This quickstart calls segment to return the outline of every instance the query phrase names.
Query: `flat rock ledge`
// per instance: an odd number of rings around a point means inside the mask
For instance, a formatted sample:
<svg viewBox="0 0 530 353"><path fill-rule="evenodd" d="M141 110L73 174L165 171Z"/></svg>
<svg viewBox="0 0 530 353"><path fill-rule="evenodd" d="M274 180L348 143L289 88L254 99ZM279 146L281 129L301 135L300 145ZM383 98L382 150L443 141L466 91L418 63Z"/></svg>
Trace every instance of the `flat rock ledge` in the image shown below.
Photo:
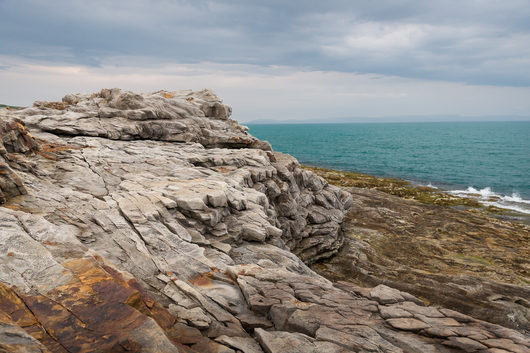
<svg viewBox="0 0 530 353"><path fill-rule="evenodd" d="M383 285L365 289L343 282L333 283L311 271L306 264L334 255L343 243L341 223L353 200L350 194L326 183L322 178L302 169L293 157L272 151L269 144L249 135L246 128L229 119L231 111L211 90L138 94L111 88L94 94L65 95L62 102L36 102L34 107L16 111L0 110L0 330L0 352L268 352L530 352L530 339L521 333L443 308L429 307L410 294Z"/></svg>

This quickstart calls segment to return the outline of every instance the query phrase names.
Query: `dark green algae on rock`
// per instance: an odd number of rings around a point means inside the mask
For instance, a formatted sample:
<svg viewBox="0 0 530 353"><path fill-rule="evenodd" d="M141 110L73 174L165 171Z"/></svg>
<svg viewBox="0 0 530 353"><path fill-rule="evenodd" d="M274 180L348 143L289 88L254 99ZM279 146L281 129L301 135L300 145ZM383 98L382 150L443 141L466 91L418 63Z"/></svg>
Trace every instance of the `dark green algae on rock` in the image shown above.
<svg viewBox="0 0 530 353"><path fill-rule="evenodd" d="M409 200L414 200L424 204L444 206L452 207L459 210L466 210L474 212L480 212L488 216L494 217L503 220L517 221L530 225L530 216L522 213L511 210L489 205L485 205L474 198L456 196L439 189L427 186L415 185L405 180L395 178L374 176L355 172L341 171L313 166L303 165L304 168L313 172L327 180L330 184L342 187L355 187L376 190L380 191Z"/></svg>
<svg viewBox="0 0 530 353"><path fill-rule="evenodd" d="M363 286L383 284L415 294L429 304L438 304L481 319L530 332L530 227L523 223L506 221L490 216L493 210L496 217L504 217L503 210L482 207L476 200L456 197L430 188L413 186L409 183L398 179L373 177L369 175L311 167L305 167L325 178L330 183L341 187L353 195L353 205L343 224L345 244L336 256L311 266L315 271L334 281L348 281Z"/></svg>

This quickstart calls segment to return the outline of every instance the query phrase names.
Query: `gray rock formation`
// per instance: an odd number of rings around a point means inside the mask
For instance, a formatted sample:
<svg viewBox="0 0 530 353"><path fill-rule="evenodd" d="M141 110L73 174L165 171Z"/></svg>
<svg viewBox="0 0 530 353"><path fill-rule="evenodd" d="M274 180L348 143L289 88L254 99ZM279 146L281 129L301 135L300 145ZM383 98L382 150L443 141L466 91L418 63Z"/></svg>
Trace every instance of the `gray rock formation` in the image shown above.
<svg viewBox="0 0 530 353"><path fill-rule="evenodd" d="M448 310L426 307L414 296L382 285L370 290L343 283L334 284L310 270L305 264L335 254L342 244L341 222L352 201L352 196L302 168L293 157L272 151L269 144L256 139L229 117L231 109L209 90L138 94L105 89L94 95L67 95L62 102L36 102L34 107L18 111L1 110L0 184L2 192L0 218L0 351L41 352L442 352L479 350L525 352L530 348L528 336Z"/></svg>
<svg viewBox="0 0 530 353"><path fill-rule="evenodd" d="M38 150L38 145L20 122L10 117L4 117L0 122L0 203L4 202L9 198L20 195L25 194L26 190L21 179L12 168L20 169L18 155L28 153Z"/></svg>

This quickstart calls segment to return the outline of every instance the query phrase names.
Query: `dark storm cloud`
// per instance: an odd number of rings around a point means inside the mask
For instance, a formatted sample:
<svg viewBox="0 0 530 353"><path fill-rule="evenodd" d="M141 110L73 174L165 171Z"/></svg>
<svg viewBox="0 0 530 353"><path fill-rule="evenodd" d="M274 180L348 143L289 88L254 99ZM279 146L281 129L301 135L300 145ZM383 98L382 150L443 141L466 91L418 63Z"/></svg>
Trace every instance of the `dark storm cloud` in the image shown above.
<svg viewBox="0 0 530 353"><path fill-rule="evenodd" d="M126 1L72 1L0 0L0 32L1 54L48 61L97 66L105 63L109 57L151 57L150 63L171 61L183 63L211 62L262 65L282 65L314 70L354 72L494 85L530 86L530 7L526 0L412 1L301 1L253 1L249 0L211 1L130 0Z"/></svg>

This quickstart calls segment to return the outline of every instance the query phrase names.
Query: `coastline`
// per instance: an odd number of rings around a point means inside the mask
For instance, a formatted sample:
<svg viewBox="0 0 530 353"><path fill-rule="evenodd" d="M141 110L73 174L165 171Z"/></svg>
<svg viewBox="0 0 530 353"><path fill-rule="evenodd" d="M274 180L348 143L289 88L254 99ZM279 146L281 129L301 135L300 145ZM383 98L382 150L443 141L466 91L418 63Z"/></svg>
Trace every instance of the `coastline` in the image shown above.
<svg viewBox="0 0 530 353"><path fill-rule="evenodd" d="M459 210L466 210L472 212L478 212L487 216L506 221L519 222L530 226L530 214L519 212L512 209L502 208L497 206L484 204L475 197L480 195L471 193L467 196L459 196L450 191L435 187L423 185L403 179L392 177L381 177L363 173L344 171L317 166L302 164L303 168L309 170L322 177L331 184L340 187L354 187L378 190L408 200L413 200L425 204L452 207Z"/></svg>
<svg viewBox="0 0 530 353"><path fill-rule="evenodd" d="M524 152L529 149L527 136L530 131L530 123L498 122L488 124L475 122L443 123L430 123L374 124L322 124L318 126L309 124L289 125L251 125L249 131L258 138L267 140L276 150L293 155L303 164L331 169L368 174L388 179L394 178L407 181L415 185L434 187L452 196L459 196L476 200L485 206L492 206L515 211L513 215L516 221L519 212L530 215L530 185L527 176L530 157Z"/></svg>
<svg viewBox="0 0 530 353"><path fill-rule="evenodd" d="M478 318L530 333L527 301L519 299L530 297L530 266L526 259L530 258L530 227L526 216L507 210L486 206L471 198L458 197L437 189L412 184L407 181L394 178L384 178L358 173L340 171L316 167L302 166L352 195L353 204L343 223L344 245L335 256L311 265L312 270L333 281L346 281L362 287L371 287L382 284L414 294L428 304L440 305Z"/></svg>
<svg viewBox="0 0 530 353"><path fill-rule="evenodd" d="M0 332L0 342L34 351L85 351L88 346L98 351L171 352L286 352L285 347L294 347L297 352L445 352L469 343L484 350L494 342L508 342L514 353L530 347L525 335L530 329L527 300L530 296L528 267L530 231L524 225L497 220L443 206L422 204L376 190L334 186L308 170L303 170L293 156L273 151L267 142L258 140L229 118L231 110L211 90L144 93L105 89L93 94L64 96L63 102L41 102L30 108L13 112L0 109L0 145L0 220L3 275L0 281ZM478 274L493 280L476 279L469 274ZM449 309L460 308L475 318Z"/></svg>

